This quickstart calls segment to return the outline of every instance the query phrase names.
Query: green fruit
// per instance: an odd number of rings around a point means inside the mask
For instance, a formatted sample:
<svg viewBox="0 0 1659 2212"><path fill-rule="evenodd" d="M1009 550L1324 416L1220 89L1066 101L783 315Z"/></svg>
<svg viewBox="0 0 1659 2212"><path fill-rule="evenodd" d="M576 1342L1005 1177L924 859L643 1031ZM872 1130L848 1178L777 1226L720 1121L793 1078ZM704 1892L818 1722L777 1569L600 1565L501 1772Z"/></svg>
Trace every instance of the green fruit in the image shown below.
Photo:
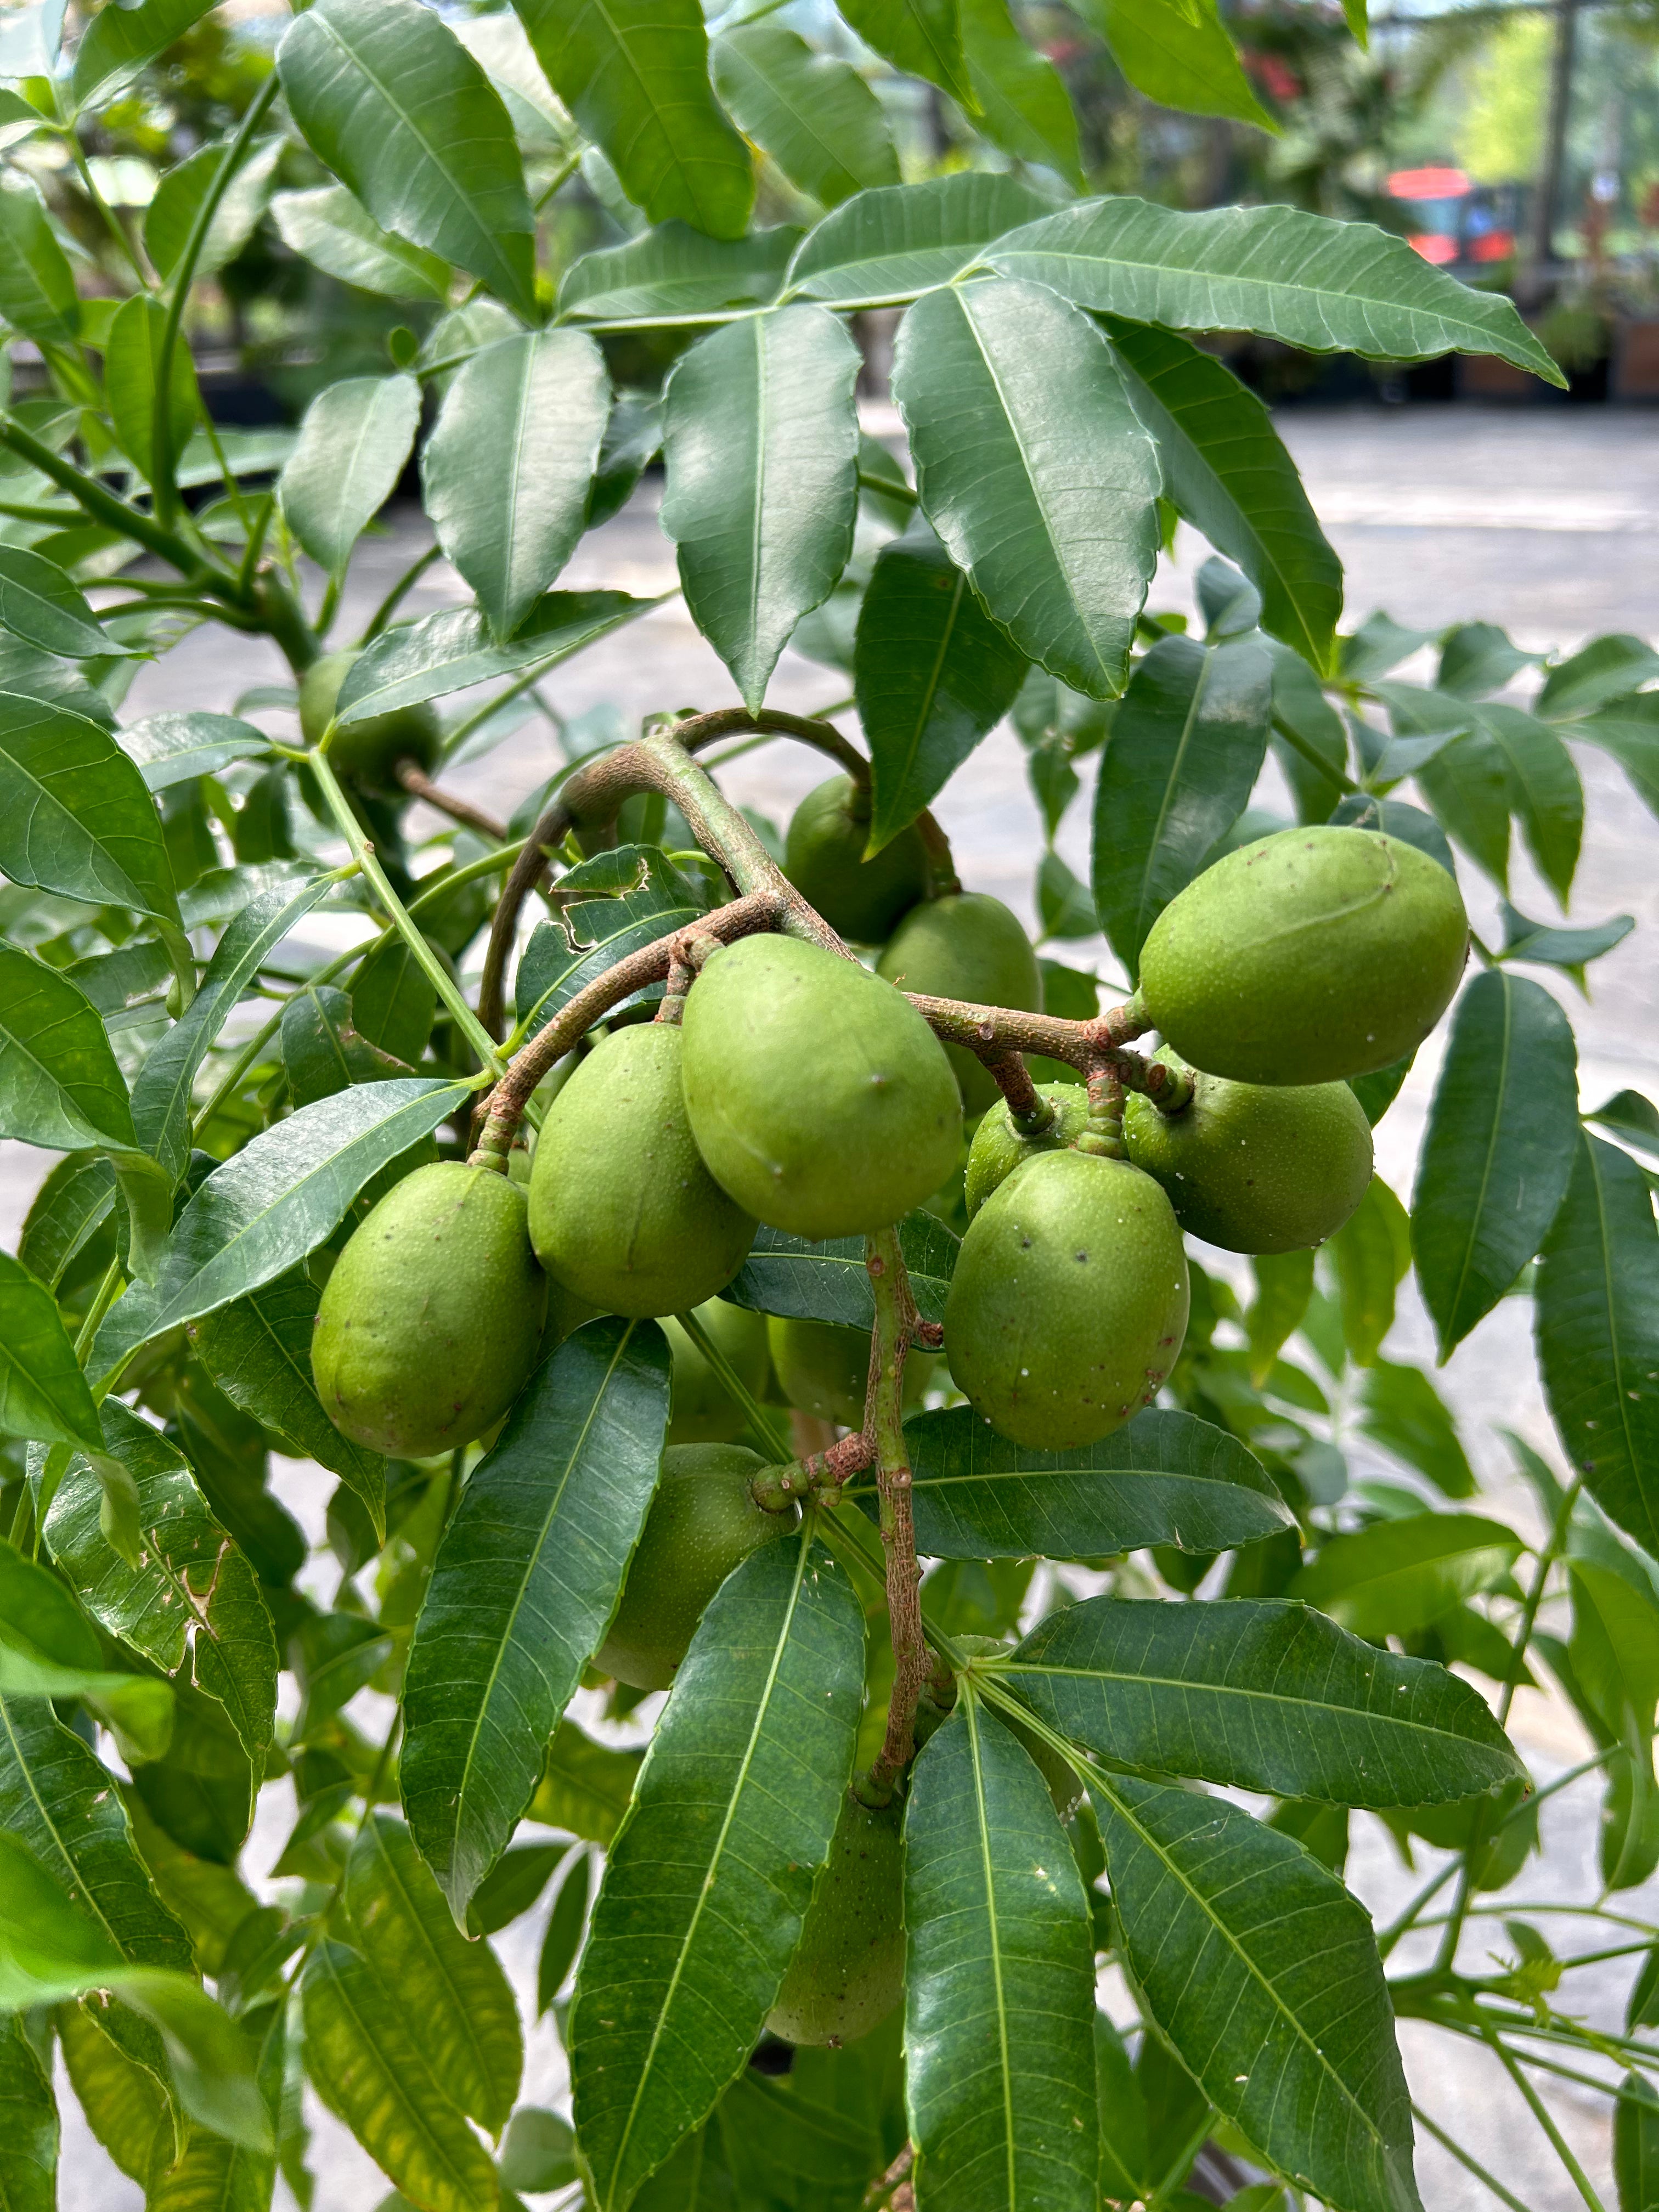
<svg viewBox="0 0 1659 2212"><path fill-rule="evenodd" d="M1023 1011L1042 1012L1044 986L1037 957L1018 918L1003 902L986 895L958 893L912 908L881 951L877 972L905 991ZM951 1045L945 1049L957 1074L967 1113L982 1112L1000 1097L996 1084L980 1060L964 1047Z"/></svg>
<svg viewBox="0 0 1659 2212"><path fill-rule="evenodd" d="M1372 1178L1373 1144L1366 1115L1348 1084L1258 1086L1195 1073L1191 1102L1176 1115L1166 1115L1146 1097L1132 1094L1125 1105L1124 1140L1129 1160L1163 1185L1182 1228L1223 1249L1255 1254L1279 1253L1316 1245L1335 1232L1355 1210ZM1166 1047L1155 1057L1178 1066L1176 1056Z"/></svg>
<svg viewBox="0 0 1659 2212"><path fill-rule="evenodd" d="M766 1463L752 1451L726 1443L670 1446L663 1454L659 1486L629 1570L621 1601L593 1662L600 1671L639 1689L667 1688L709 1601L729 1574L757 1548L787 1533L797 1524L794 1513L768 1513L754 1503L750 1485Z"/></svg>
<svg viewBox="0 0 1659 2212"><path fill-rule="evenodd" d="M894 1223L934 1193L955 1168L962 1139L960 1097L945 1053L923 1019L889 983L818 945L779 934L750 936L711 955L685 1001L684 1085L691 1131L714 1177L742 1207L774 1226L811 1241L864 1233Z"/></svg>
<svg viewBox="0 0 1659 2212"><path fill-rule="evenodd" d="M1114 1431L1153 1398L1180 1351L1188 1318L1188 1275L1181 1236L1167 1198L1155 1181L1126 1162L1066 1150L1035 1158L981 1207L963 1240L946 1305L944 1342L951 1375L978 1412L1015 1443L1051 1451L1090 1443Z"/></svg>
<svg viewBox="0 0 1659 2212"><path fill-rule="evenodd" d="M338 776L368 789L398 793L395 771L399 761L412 757L423 771L436 762L441 732L435 709L428 702L348 725L336 732L326 757ZM329 653L311 665L301 680L300 716L302 732L308 745L319 744L332 717L337 696L348 671L359 656L357 648Z"/></svg>
<svg viewBox="0 0 1659 2212"><path fill-rule="evenodd" d="M697 1346L672 1316L663 1322L673 1358L668 1443L673 1444L736 1440L747 1426L747 1415L725 1389ZM770 1375L766 1317L714 1298L697 1309L696 1316L756 1399L764 1401Z"/></svg>
<svg viewBox="0 0 1659 2212"><path fill-rule="evenodd" d="M635 1317L670 1314L696 1307L725 1286L741 1267L756 1224L711 1178L691 1138L681 1084L682 1034L678 1026L653 1022L612 1030L581 1063L550 1107L535 1150L529 1199L530 1234L541 1262L563 1285L607 1310Z"/></svg>
<svg viewBox="0 0 1659 2212"><path fill-rule="evenodd" d="M990 1196L1018 1169L1041 1154L1069 1148L1082 1132L1089 1117L1086 1090L1078 1082L1037 1085L1038 1094L1055 1108L1055 1120L1048 1129L1028 1138L1015 1129L1006 1102L1002 1100L985 1114L974 1135L968 1158L965 1183L965 1206L970 1221Z"/></svg>
<svg viewBox="0 0 1659 2212"><path fill-rule="evenodd" d="M768 1319L767 1332L772 1363L787 1403L819 1419L852 1427L863 1426L872 1346L871 1332L835 1324L775 1316ZM903 1403L908 1406L921 1402L933 1362L928 1356L911 1352L905 1363Z"/></svg>
<svg viewBox="0 0 1659 2212"><path fill-rule="evenodd" d="M875 1811L848 1793L843 1802L824 1869L818 1878L797 1948L767 2024L773 2033L795 2045L840 2046L870 2032L894 2008L903 1993L903 1967L902 1813L897 1802Z"/></svg>
<svg viewBox="0 0 1659 2212"><path fill-rule="evenodd" d="M854 942L873 944L885 938L905 912L927 896L932 875L926 844L914 824L906 827L871 860L863 859L871 819L870 793L840 775L815 787L799 805L787 828L783 871L799 892L838 933Z"/></svg>
<svg viewBox="0 0 1659 2212"><path fill-rule="evenodd" d="M419 1168L377 1203L347 1243L322 1293L312 1344L313 1374L321 1403L340 1431L371 1450L418 1460L453 1449L477 1437L503 1414L524 1386L538 1355L547 1289L527 1237L525 1195L501 1174L452 1161Z"/></svg>
<svg viewBox="0 0 1659 2212"><path fill-rule="evenodd" d="M1415 1049L1450 1001L1468 955L1468 921L1453 878L1419 851L1378 831L1317 825L1280 832L1232 851L1188 885L1156 920L1141 953L1139 993L1148 1019L1188 1062L1209 1073L1249 1083L1302 1085L1341 1079L1386 1067Z"/></svg>

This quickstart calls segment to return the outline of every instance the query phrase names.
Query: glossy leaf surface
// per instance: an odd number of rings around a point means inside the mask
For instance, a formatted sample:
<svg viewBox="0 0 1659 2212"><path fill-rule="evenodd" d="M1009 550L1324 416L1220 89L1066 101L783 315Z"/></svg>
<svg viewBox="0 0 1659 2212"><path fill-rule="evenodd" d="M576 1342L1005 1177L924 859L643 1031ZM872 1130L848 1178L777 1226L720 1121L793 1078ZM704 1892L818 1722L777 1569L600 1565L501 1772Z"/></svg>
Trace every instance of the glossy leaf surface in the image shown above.
<svg viewBox="0 0 1659 2212"><path fill-rule="evenodd" d="M882 105L855 69L836 56L814 52L799 34L774 21L739 22L714 40L710 52L714 81L723 103L744 132L767 152L792 182L825 206L833 206L861 189L898 184L898 161Z"/></svg>
<svg viewBox="0 0 1659 2212"><path fill-rule="evenodd" d="M50 1291L15 1260L0 1252L0 1433L55 1443L76 1443L101 1450L102 1438L89 1389Z"/></svg>
<svg viewBox="0 0 1659 2212"><path fill-rule="evenodd" d="M412 448L420 412L420 389L413 377L400 376L347 378L326 386L306 412L298 444L282 472L280 495L287 523L301 545L331 574L341 573L358 538L391 495Z"/></svg>
<svg viewBox="0 0 1659 2212"><path fill-rule="evenodd" d="M123 905L177 924L179 908L155 806L138 770L104 727L65 708L0 691L0 869L15 882L38 885L92 902Z"/></svg>
<svg viewBox="0 0 1659 2212"><path fill-rule="evenodd" d="M341 282L395 298L444 303L448 295L448 264L423 248L380 228L350 190L333 183L306 191L279 193L272 202L271 213L283 241L292 250Z"/></svg>
<svg viewBox="0 0 1659 2212"><path fill-rule="evenodd" d="M538 665L548 668L647 611L659 602L611 591L546 593L507 644L495 643L480 611L471 607L447 609L384 634L350 669L341 689L336 713L341 722L365 720L487 681L518 674Z"/></svg>
<svg viewBox="0 0 1659 2212"><path fill-rule="evenodd" d="M946 283L975 263L988 243L1046 211L1049 203L1012 176L967 172L910 186L881 187L861 193L832 212L802 240L788 268L787 291L842 307L872 306L907 301L930 286Z"/></svg>

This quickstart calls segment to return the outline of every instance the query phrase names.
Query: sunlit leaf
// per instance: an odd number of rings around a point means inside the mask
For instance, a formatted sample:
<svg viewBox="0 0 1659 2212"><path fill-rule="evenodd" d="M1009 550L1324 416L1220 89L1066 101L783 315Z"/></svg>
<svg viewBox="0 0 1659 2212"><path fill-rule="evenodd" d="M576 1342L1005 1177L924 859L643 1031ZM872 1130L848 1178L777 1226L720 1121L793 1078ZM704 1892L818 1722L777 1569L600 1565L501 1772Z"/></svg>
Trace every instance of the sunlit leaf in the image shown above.
<svg viewBox="0 0 1659 2212"><path fill-rule="evenodd" d="M420 386L412 376L349 378L329 385L314 398L302 422L299 442L283 469L278 489L289 526L305 550L330 574L342 573L357 539L394 489L413 445L420 412Z"/></svg>
<svg viewBox="0 0 1659 2212"><path fill-rule="evenodd" d="M898 184L898 163L888 123L880 102L856 70L836 56L815 52L798 33L773 21L737 24L715 40L710 51L714 82L726 106L744 132L766 151L790 180L824 206L833 206L861 189Z"/></svg>

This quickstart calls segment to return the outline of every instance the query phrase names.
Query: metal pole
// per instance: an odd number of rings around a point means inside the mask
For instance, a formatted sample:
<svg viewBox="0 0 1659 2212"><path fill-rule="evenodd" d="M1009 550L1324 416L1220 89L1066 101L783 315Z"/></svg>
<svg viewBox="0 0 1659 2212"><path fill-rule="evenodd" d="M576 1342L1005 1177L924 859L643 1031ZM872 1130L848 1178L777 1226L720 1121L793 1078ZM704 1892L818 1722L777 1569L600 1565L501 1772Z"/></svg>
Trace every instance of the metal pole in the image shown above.
<svg viewBox="0 0 1659 2212"><path fill-rule="evenodd" d="M1553 257L1553 236L1560 198L1567 131L1570 118L1578 14L1581 0L1558 0L1545 149L1536 188L1527 269L1522 291L1524 304L1537 305L1547 282L1547 272Z"/></svg>

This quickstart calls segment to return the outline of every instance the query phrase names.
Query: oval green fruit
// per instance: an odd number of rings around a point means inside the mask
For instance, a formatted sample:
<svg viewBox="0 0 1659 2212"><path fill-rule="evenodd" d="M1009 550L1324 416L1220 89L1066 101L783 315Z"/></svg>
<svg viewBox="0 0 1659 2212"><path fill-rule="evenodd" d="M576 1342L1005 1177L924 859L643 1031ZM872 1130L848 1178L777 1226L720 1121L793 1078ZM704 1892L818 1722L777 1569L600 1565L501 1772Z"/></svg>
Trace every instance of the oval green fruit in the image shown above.
<svg viewBox="0 0 1659 2212"><path fill-rule="evenodd" d="M1146 1097L1133 1094L1125 1103L1124 1140L1129 1160L1161 1183L1183 1229L1224 1249L1261 1255L1316 1246L1335 1232L1356 1209L1372 1177L1373 1143L1366 1115L1346 1082L1310 1085L1255 1085L1194 1072L1191 1102L1176 1115L1166 1115ZM1179 1066L1176 1055L1166 1048L1156 1057Z"/></svg>
<svg viewBox="0 0 1659 2212"><path fill-rule="evenodd" d="M663 1454L659 1486L630 1565L617 1613L593 1662L599 1670L641 1690L667 1688L710 1600L729 1574L751 1553L794 1528L795 1514L767 1512L754 1503L750 1483L766 1464L758 1454L728 1443L670 1446Z"/></svg>
<svg viewBox="0 0 1659 2212"><path fill-rule="evenodd" d="M650 1021L611 1030L579 1066L549 1108L535 1151L529 1197L530 1234L541 1263L566 1287L606 1310L639 1318L694 1309L724 1287L742 1266L756 1224L711 1177L691 1137L682 1086L683 1032L675 1025Z"/></svg>
<svg viewBox="0 0 1659 2212"><path fill-rule="evenodd" d="M442 734L435 709L428 702L343 726L331 742L327 757L338 776L365 788L402 794L394 773L400 760L412 757L424 771L435 763ZM359 649L346 649L325 655L312 664L301 680L300 715L302 732L308 744L317 745L329 725L344 677L359 655Z"/></svg>
<svg viewBox="0 0 1659 2212"><path fill-rule="evenodd" d="M1188 1316L1188 1275L1181 1236L1168 1199L1155 1181L1126 1162L1065 1150L1033 1159L981 1207L962 1243L945 1313L945 1349L952 1377L980 1413L1012 1443L1048 1451L1091 1443L1114 1431L1153 1398L1180 1351Z"/></svg>
<svg viewBox="0 0 1659 2212"><path fill-rule="evenodd" d="M747 1427L747 1415L725 1389L701 1351L676 1319L668 1316L662 1324L669 1341L672 1360L671 1410L667 1437L670 1444L736 1440ZM764 1402L771 1375L766 1317L715 1298L697 1308L696 1316L756 1400Z"/></svg>
<svg viewBox="0 0 1659 2212"><path fill-rule="evenodd" d="M786 836L784 873L830 927L851 941L872 945L884 939L907 910L926 896L932 879L927 846L914 824L908 825L868 861L863 856L870 830L871 802L867 788L861 790L848 775L838 775L817 787L800 802L790 821Z"/></svg>
<svg viewBox="0 0 1659 2212"><path fill-rule="evenodd" d="M1186 1060L1210 1073L1250 1083L1304 1085L1341 1079L1386 1067L1416 1048L1450 1001L1468 956L1468 920L1453 877L1423 853L1380 832L1325 825L1282 831L1232 851L1188 884L1157 918L1140 955L1139 996L1149 1021Z"/></svg>
<svg viewBox="0 0 1659 2212"><path fill-rule="evenodd" d="M1022 1011L1042 1012L1044 985L1037 956L1016 915L999 900L983 894L957 893L912 908L886 944L877 963L878 972L904 991ZM1000 1097L996 1084L980 1060L965 1048L951 1044L945 1048L957 1074L967 1113L982 1112Z"/></svg>
<svg viewBox="0 0 1659 2212"><path fill-rule="evenodd" d="M767 2024L773 2033L796 2045L839 2046L866 2034L887 2016L903 1994L902 1813L896 1802L878 1810L867 1808L848 1791L837 1822L828 1859L804 1920L799 1941Z"/></svg>
<svg viewBox="0 0 1659 2212"><path fill-rule="evenodd" d="M892 1224L933 1194L956 1168L961 1144L961 1099L945 1051L916 1011L886 981L817 945L769 933L746 938L711 955L685 1000L684 1087L691 1133L714 1177L740 1206L771 1225L811 1241L860 1234Z"/></svg>
<svg viewBox="0 0 1659 2212"><path fill-rule="evenodd" d="M850 1427L863 1425L872 1346L870 1331L809 1320L770 1316L766 1327L773 1367L784 1397L790 1405L817 1418ZM933 1362L927 1355L911 1351L905 1362L903 1403L909 1406L921 1402Z"/></svg>
<svg viewBox="0 0 1659 2212"><path fill-rule="evenodd" d="M988 1198L1018 1169L1041 1154L1070 1148L1088 1122L1087 1090L1079 1083L1061 1083L1036 1085L1039 1096L1054 1106L1056 1118L1048 1129L1028 1138L1015 1128L1006 1102L1000 1100L981 1119L973 1138L967 1164L964 1196L968 1218L971 1220Z"/></svg>
<svg viewBox="0 0 1659 2212"><path fill-rule="evenodd" d="M452 1161L416 1169L380 1200L349 1241L322 1293L312 1345L313 1373L319 1400L340 1431L370 1449L407 1459L427 1458L471 1442L503 1414L526 1382L538 1354L548 1289L527 1237L525 1195L504 1175Z"/></svg>

